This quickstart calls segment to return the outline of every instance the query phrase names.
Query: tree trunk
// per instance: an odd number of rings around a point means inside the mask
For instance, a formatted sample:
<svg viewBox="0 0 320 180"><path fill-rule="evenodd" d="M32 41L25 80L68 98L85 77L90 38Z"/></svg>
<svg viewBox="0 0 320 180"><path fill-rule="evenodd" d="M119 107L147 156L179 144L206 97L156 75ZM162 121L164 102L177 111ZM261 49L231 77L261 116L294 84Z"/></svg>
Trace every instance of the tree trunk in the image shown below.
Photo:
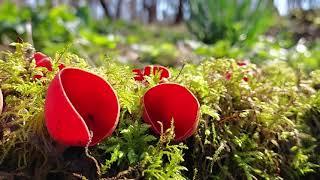
<svg viewBox="0 0 320 180"><path fill-rule="evenodd" d="M131 18L132 20L136 20L137 16L136 6L137 4L136 5L136 0L131 0L130 3L130 8Z"/></svg>
<svg viewBox="0 0 320 180"><path fill-rule="evenodd" d="M110 12L108 8L108 0L107 2L103 0L100 0L100 3L104 11L106 17L107 16L109 19L111 17Z"/></svg>
<svg viewBox="0 0 320 180"><path fill-rule="evenodd" d="M121 12L122 0L118 0L116 12L116 16L115 16L118 20L120 18L121 14Z"/></svg>
<svg viewBox="0 0 320 180"><path fill-rule="evenodd" d="M80 2L75 0L70 0L69 3L72 7L79 8L80 6Z"/></svg>
<svg viewBox="0 0 320 180"><path fill-rule="evenodd" d="M183 0L179 0L178 8L177 13L175 19L175 24L181 23L183 19Z"/></svg>
<svg viewBox="0 0 320 180"><path fill-rule="evenodd" d="M152 1L149 7L148 7L149 23L155 22L157 18L156 19L157 11L157 0L152 0Z"/></svg>

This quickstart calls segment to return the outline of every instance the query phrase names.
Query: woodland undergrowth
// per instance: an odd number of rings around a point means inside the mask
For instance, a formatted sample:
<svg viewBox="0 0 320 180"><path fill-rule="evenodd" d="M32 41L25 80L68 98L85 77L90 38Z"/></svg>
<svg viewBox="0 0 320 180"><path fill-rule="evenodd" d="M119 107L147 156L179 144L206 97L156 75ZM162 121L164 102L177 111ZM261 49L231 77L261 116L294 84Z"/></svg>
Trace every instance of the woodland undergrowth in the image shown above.
<svg viewBox="0 0 320 180"><path fill-rule="evenodd" d="M52 59L54 71L50 72L43 68L36 68L32 55L36 50L27 43L16 43L14 52L5 51L0 53L0 83L4 98L4 109L0 117L0 178L44 179L48 178L71 179L123 179L127 178L144 179L283 179L316 178L320 176L320 144L320 93L318 89L320 82L320 71L315 71L310 74L289 66L285 61L271 61L259 67L252 63L240 64L234 59L217 59L209 58L196 65L186 64L181 68L171 68L172 76L169 81L184 85L195 94L201 105L201 114L198 129L192 137L182 142L174 142L173 126L159 137L152 132L142 119L141 98L147 89L157 84L157 78L147 78L150 85L146 86L133 80L132 68L107 57L96 67L89 66L87 61L64 50L56 53ZM84 148L70 147L63 153L59 151L56 144L50 137L44 124L44 102L48 85L58 71L58 63L64 63L66 67L78 67L99 74L109 82L117 93L121 107L119 123L114 133L97 146ZM34 80L33 76L42 72L43 78Z"/></svg>

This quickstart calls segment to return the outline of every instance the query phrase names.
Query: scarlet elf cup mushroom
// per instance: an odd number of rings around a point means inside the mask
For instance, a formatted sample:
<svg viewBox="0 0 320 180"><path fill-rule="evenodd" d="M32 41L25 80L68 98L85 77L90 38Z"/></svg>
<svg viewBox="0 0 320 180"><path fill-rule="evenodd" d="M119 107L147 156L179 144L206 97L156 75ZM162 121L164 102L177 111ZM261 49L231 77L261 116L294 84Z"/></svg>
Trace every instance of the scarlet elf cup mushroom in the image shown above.
<svg viewBox="0 0 320 180"><path fill-rule="evenodd" d="M199 112L200 106L198 101L194 95L185 87L175 83L164 83L154 86L146 92L142 99L143 105L143 118L146 123L150 124L154 132L161 135L161 130L166 130L171 127L172 120L174 125L175 140L177 141L184 140L191 136L196 130L198 125L199 116ZM134 77L136 81L143 81L145 76L150 76L152 71L154 75L160 73L159 79L170 78L170 73L168 69L162 66L157 65L155 66L146 66L143 71L138 69L134 69L135 77Z"/></svg>
<svg viewBox="0 0 320 180"><path fill-rule="evenodd" d="M36 66L37 67L43 67L47 68L48 71L52 71L53 70L52 67L51 58L44 54L40 52L36 52L33 56L35 60Z"/></svg>
<svg viewBox="0 0 320 180"><path fill-rule="evenodd" d="M90 144L92 146L98 143L106 137L111 135L118 123L120 109L118 99L116 94L112 87L101 77L89 72L76 68L63 68L54 78L49 86L47 93L45 104L45 113L46 125L50 135L54 140L63 145L70 146L86 146L90 140L90 131L92 131L92 138Z"/></svg>
<svg viewBox="0 0 320 180"><path fill-rule="evenodd" d="M152 128L155 133L160 134L161 132L161 124L163 125L163 131L171 127L171 121L173 121L174 126L175 140L178 141L184 140L191 136L196 130L198 125L199 115L199 110L200 106L198 101L194 95L185 87L178 84L172 83L164 83L156 86L148 90L143 97L143 118L146 123L150 124ZM157 122L162 122L160 124Z"/></svg>
<svg viewBox="0 0 320 180"><path fill-rule="evenodd" d="M35 54L34 52L33 59L35 60L36 68L43 67L47 69L47 71L53 71L53 67L52 65L51 58L48 56L40 52L36 52ZM33 77L33 79L39 79L39 80L45 76L46 74L46 72L43 72L39 74L35 74ZM59 70L62 70L66 66L62 63L61 62L58 66Z"/></svg>

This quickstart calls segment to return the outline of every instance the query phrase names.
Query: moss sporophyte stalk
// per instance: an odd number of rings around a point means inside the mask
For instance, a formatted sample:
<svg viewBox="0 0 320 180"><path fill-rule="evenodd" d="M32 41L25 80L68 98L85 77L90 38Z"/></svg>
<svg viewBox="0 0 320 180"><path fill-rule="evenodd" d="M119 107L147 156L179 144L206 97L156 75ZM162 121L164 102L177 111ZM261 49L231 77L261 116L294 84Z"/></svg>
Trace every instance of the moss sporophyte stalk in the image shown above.
<svg viewBox="0 0 320 180"><path fill-rule="evenodd" d="M319 174L319 130L318 125L320 94L316 87L320 80L318 70L309 74L297 71L284 61L274 61L259 67L254 64L230 59L205 59L199 65L185 64L183 68L168 68L158 65L151 66L132 72L134 68L111 59L106 60L97 67L90 67L86 60L64 50L50 57L38 52L28 43L14 43L15 52L6 51L0 52L0 82L3 99L3 108L0 117L0 178L44 179L48 178L69 179L76 177L85 177L89 179L109 178L114 179L230 179L291 179L306 178ZM61 151L59 144L64 146ZM40 74L39 78L33 77Z"/></svg>

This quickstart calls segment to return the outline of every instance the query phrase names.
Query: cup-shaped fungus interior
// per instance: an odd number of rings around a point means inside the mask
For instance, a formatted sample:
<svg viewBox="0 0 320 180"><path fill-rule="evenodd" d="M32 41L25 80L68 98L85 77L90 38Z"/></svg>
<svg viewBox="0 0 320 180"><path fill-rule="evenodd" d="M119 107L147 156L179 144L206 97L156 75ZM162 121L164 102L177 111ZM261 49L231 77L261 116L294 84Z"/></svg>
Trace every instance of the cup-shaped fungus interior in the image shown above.
<svg viewBox="0 0 320 180"><path fill-rule="evenodd" d="M151 124L152 128L156 133L161 134L161 126L158 121L162 123L164 131L171 127L171 122L173 119L175 136L175 140L183 140L191 136L196 128L198 124L199 103L193 94L189 90L184 87L180 85L176 84L165 83L156 86L147 91L143 98L144 108L144 119L146 122Z"/></svg>
<svg viewBox="0 0 320 180"><path fill-rule="evenodd" d="M66 95L72 105L79 114L87 126L89 131L92 131L93 135L90 145L94 145L113 132L116 126L118 121L119 111L119 106L116 94L108 83L100 77L95 75L88 72L77 69L67 68L69 69L64 69L61 73L61 82Z"/></svg>

